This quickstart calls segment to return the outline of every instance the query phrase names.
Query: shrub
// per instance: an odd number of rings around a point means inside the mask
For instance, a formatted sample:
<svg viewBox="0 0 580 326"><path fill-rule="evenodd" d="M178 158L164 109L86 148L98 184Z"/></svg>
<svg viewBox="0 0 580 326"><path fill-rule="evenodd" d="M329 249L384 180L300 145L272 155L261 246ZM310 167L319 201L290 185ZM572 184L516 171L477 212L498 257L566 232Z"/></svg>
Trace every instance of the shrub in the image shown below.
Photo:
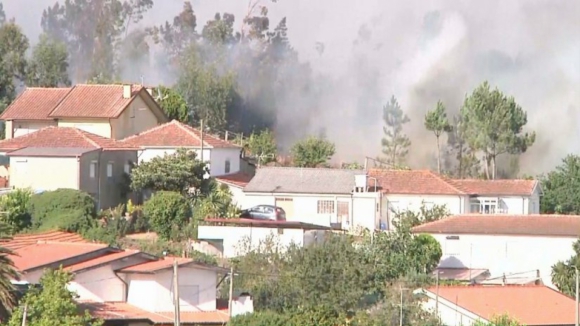
<svg viewBox="0 0 580 326"><path fill-rule="evenodd" d="M10 227L12 233L17 233L30 226L31 221L29 211L29 205L32 193L29 189L16 189L16 190L8 193L0 197L0 212L2 210L1 219L6 225Z"/></svg>
<svg viewBox="0 0 580 326"><path fill-rule="evenodd" d="M180 193L167 191L158 191L144 205L144 214L147 217L152 228L158 235L161 239L175 239L179 237L180 229L186 226L191 216L191 210L189 202Z"/></svg>
<svg viewBox="0 0 580 326"><path fill-rule="evenodd" d="M56 229L74 232L80 232L88 229L95 225L95 203L93 198L88 194L79 190L69 189L58 189L53 191L49 191L37 194L31 196L29 206L29 212L31 216L32 224L32 228L39 230L45 230Z"/></svg>

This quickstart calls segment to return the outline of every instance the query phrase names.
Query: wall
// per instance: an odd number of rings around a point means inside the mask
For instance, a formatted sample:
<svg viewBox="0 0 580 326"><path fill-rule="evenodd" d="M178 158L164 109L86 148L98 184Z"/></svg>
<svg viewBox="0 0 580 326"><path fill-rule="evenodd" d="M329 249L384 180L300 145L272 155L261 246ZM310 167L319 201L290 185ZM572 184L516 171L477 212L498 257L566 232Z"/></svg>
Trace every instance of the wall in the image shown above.
<svg viewBox="0 0 580 326"><path fill-rule="evenodd" d="M105 118L101 119L84 119L66 118L58 121L58 127L72 127L80 129L85 131L91 133L107 138L111 138L111 125L108 119Z"/></svg>
<svg viewBox="0 0 580 326"><path fill-rule="evenodd" d="M123 112L117 119L111 119L112 133L111 139L122 139L127 137L144 131L152 128L161 123L148 106L141 96L136 96L129 106Z"/></svg>
<svg viewBox="0 0 580 326"><path fill-rule="evenodd" d="M79 177L78 179L79 164L76 157L10 157L10 185L19 188L25 188L30 187L36 190L54 190L60 188L64 188L79 189Z"/></svg>
<svg viewBox="0 0 580 326"><path fill-rule="evenodd" d="M275 245L279 246L281 249L293 243L302 247L304 239L304 230L300 229L280 229L280 235L277 228L240 227L230 226L216 226L200 225L198 228L198 238L201 240L216 240L223 244L223 256L228 258L245 254L249 250L256 249L267 240L273 240Z"/></svg>
<svg viewBox="0 0 580 326"><path fill-rule="evenodd" d="M380 225L379 223L380 209L377 204L380 203L380 193L369 193L353 193L352 222L352 228L362 227L370 230L379 229Z"/></svg>
<svg viewBox="0 0 580 326"><path fill-rule="evenodd" d="M50 126L56 126L57 122L53 120L37 120L33 121L23 120L16 120L12 121L6 121L6 139L7 139L24 135L31 133L43 128ZM13 131L13 136L9 131L11 130Z"/></svg>
<svg viewBox="0 0 580 326"><path fill-rule="evenodd" d="M245 199L245 195L243 189L243 188L236 186L232 185L228 185L228 187L232 195L232 202L237 205L240 206L244 204Z"/></svg>
<svg viewBox="0 0 580 326"><path fill-rule="evenodd" d="M165 155L170 155L174 154L177 150L176 148L147 148L142 150L138 154L138 162L139 164L150 161L153 158L158 157L162 157ZM211 161L211 149L203 149L203 161ZM195 151L197 155L197 159L200 159L201 150L197 149L189 149Z"/></svg>
<svg viewBox="0 0 580 326"><path fill-rule="evenodd" d="M211 161L210 172L212 176L218 176L235 173L240 171L240 148L213 148L211 151ZM226 160L230 160L230 171L228 172L225 171L225 164Z"/></svg>
<svg viewBox="0 0 580 326"><path fill-rule="evenodd" d="M551 267L557 262L569 259L574 253L572 246L577 238L551 237L509 236L479 235L458 235L458 240L445 239L453 234L433 234L442 247L443 254L439 267L448 268L488 268L492 277L513 273L540 270L540 276L546 286L552 286L551 277Z"/></svg>
<svg viewBox="0 0 580 326"><path fill-rule="evenodd" d="M462 214L468 212L467 197L458 195L405 195L387 194L383 196L381 214L381 220L388 221L389 229L393 230L393 219L396 214L392 211L403 211L408 210L415 211L419 211L423 203L428 207L435 205L445 205L452 215Z"/></svg>
<svg viewBox="0 0 580 326"><path fill-rule="evenodd" d="M128 274L126 279L129 285L128 303L136 306L142 309L153 312L172 312L174 308L173 304L172 283L173 273L171 269L153 274ZM192 311L211 311L216 310L217 275L215 271L206 270L190 267L179 267L179 277L180 306L181 312Z"/></svg>
<svg viewBox="0 0 580 326"><path fill-rule="evenodd" d="M487 321L472 313L462 308L457 306L453 303L446 300L440 297L438 305L438 314L440 318L443 325L452 326L472 326L478 319L484 322L488 322ZM428 311L435 312L436 310L436 300L429 298L422 303L422 308Z"/></svg>

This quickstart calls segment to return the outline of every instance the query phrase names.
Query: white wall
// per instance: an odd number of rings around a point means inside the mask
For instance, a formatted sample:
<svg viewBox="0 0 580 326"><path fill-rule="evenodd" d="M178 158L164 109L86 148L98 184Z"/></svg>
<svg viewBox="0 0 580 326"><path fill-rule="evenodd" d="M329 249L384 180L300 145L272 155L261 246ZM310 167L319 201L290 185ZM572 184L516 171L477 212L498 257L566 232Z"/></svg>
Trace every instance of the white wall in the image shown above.
<svg viewBox="0 0 580 326"><path fill-rule="evenodd" d="M557 262L569 259L574 253L572 245L578 238L552 237L474 235L458 235L459 239L455 240L445 239L453 234L432 234L440 242L443 253L439 267L448 268L457 268L461 267L489 269L492 277L496 277L504 274L540 270L540 276L545 285L552 287L551 276L551 267Z"/></svg>
<svg viewBox="0 0 580 326"><path fill-rule="evenodd" d="M201 240L216 240L223 243L223 256L228 258L243 255L249 250L258 249L261 244L265 241L272 239L274 240L274 244L278 246L282 249L293 243L302 246L304 239L304 230L300 229L280 229L281 234L278 233L278 229L274 228L241 227L229 226L216 226L200 225L198 228L198 238Z"/></svg>
<svg viewBox="0 0 580 326"><path fill-rule="evenodd" d="M27 188L38 189L48 191L62 188L79 189L79 163L77 158L73 157L10 157L10 185L19 188Z"/></svg>
<svg viewBox="0 0 580 326"><path fill-rule="evenodd" d="M173 273L171 269L154 274L127 274L127 281L129 285L128 303L150 312L162 312L173 311L172 282ZM204 270L192 267L184 267L179 267L179 276L180 308L182 312L189 311L211 311L216 310L216 293L217 275L215 271Z"/></svg>
<svg viewBox="0 0 580 326"><path fill-rule="evenodd" d="M430 195L407 195L385 194L382 201L381 219L389 222L389 230L393 230L393 219L396 215L392 211L404 211L409 210L418 212L424 203L427 207L431 207L434 205L445 205L449 211L451 215L462 214L468 212L468 207L466 208L467 197L458 195L444 195L440 196Z"/></svg>
<svg viewBox="0 0 580 326"><path fill-rule="evenodd" d="M353 193L352 219L351 228L363 227L370 230L379 229L380 206L379 208L379 212L377 212L377 205L380 201L380 193Z"/></svg>
<svg viewBox="0 0 580 326"><path fill-rule="evenodd" d="M245 199L245 195L243 191L243 188L237 186L231 185L227 185L232 195L232 202L236 205L240 206L241 207L244 203Z"/></svg>
<svg viewBox="0 0 580 326"><path fill-rule="evenodd" d="M472 326L478 319L484 322L488 322L487 321L472 313L462 308L458 307L454 304L440 297L438 305L437 313L440 318L443 325L450 326ZM428 311L432 312L436 312L436 300L429 298L422 303L422 308Z"/></svg>
<svg viewBox="0 0 580 326"><path fill-rule="evenodd" d="M238 172L240 169L240 149L236 148L219 148L209 149L203 149L203 160L209 163L210 173L213 177ZM169 155L173 154L178 150L175 148L147 148L139 151L138 163L146 162L155 157L162 157L166 154ZM225 164L226 160L230 160L230 173L225 173ZM198 159L201 159L201 150L197 149L190 149L196 152Z"/></svg>
<svg viewBox="0 0 580 326"><path fill-rule="evenodd" d="M113 301L125 301L125 285L120 279L116 277L110 265L106 265L104 266L90 270L86 272L75 275L74 280L68 284L68 290L75 292L79 295L79 300L85 300L98 302Z"/></svg>
<svg viewBox="0 0 580 326"><path fill-rule="evenodd" d="M17 120L12 122L14 132L13 137L6 137L9 138L13 138L25 135L39 130L40 129L45 128L49 126L56 126L57 122L52 120L40 121L31 121Z"/></svg>

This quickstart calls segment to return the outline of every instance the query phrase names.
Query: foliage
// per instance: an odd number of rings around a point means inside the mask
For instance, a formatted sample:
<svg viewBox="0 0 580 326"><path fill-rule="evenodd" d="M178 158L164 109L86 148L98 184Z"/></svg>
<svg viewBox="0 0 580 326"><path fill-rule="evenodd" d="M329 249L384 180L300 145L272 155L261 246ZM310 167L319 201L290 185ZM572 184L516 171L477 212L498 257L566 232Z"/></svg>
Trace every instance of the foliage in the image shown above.
<svg viewBox="0 0 580 326"><path fill-rule="evenodd" d="M17 255L10 249L0 246L0 317L4 320L14 307L16 303L15 290L14 286L11 281L14 280L19 280L19 274L10 256ZM5 242L11 240L10 235L10 228L4 224L0 224L0 241Z"/></svg>
<svg viewBox="0 0 580 326"><path fill-rule="evenodd" d="M276 161L277 153L277 147L274 135L271 131L266 129L260 132L252 132L249 137L245 138L242 142L246 155L253 156L257 160L259 165L264 165Z"/></svg>
<svg viewBox="0 0 580 326"><path fill-rule="evenodd" d="M177 192L165 191L157 191L144 205L144 213L147 217L153 230L163 239L174 239L178 238L180 229L191 219L191 209L190 204L184 196Z"/></svg>
<svg viewBox="0 0 580 326"><path fill-rule="evenodd" d="M466 141L472 148L483 153L485 160L485 171L488 179L495 179L497 170L496 161L497 156L503 154L517 154L525 152L535 142L535 132L523 134L522 129L527 123L527 114L515 101L514 97L508 97L496 88L492 90L488 82L484 82L467 97L461 110L462 122L461 128L465 128Z"/></svg>
<svg viewBox="0 0 580 326"><path fill-rule="evenodd" d="M198 160L195 152L182 148L177 150L174 154L167 154L162 157L156 157L147 162L143 162L132 170L131 179L131 188L136 191L148 189L155 191L171 191L183 194L188 194L191 188L199 190L206 191L207 183L204 179L204 175L207 171L205 165Z"/></svg>
<svg viewBox="0 0 580 326"><path fill-rule="evenodd" d="M80 308L74 300L75 294L67 289L67 284L73 279L73 275L61 269L57 270L47 270L40 280L40 287L35 287L29 290L22 300L22 304L13 314L8 323L9 326L20 326L22 323L24 306L27 306L26 325L33 326L47 326L51 325L74 326L99 326L104 323L99 320L94 320L88 311L80 312Z"/></svg>
<svg viewBox="0 0 580 326"><path fill-rule="evenodd" d="M10 228L12 233L18 233L30 226L31 220L29 212L29 205L32 194L31 190L27 189L16 189L0 197L0 211L3 211L0 220Z"/></svg>
<svg viewBox="0 0 580 326"><path fill-rule="evenodd" d="M580 214L580 156L576 155L569 155L563 159L561 164L552 171L547 174L540 177L543 193L541 200L541 213L572 214Z"/></svg>
<svg viewBox="0 0 580 326"><path fill-rule="evenodd" d="M27 80L27 86L32 87L49 87L70 86L71 82L68 76L68 54L65 43L52 39L48 36L44 34L40 36L39 43L32 49L32 57L28 63Z"/></svg>
<svg viewBox="0 0 580 326"><path fill-rule="evenodd" d="M454 116L451 129L447 134L447 144L448 152L446 153L447 160L444 165L447 172L457 179L469 178L479 178L480 174L480 164L479 160L476 156L476 151L467 144L465 129L461 126L463 125L461 116Z"/></svg>
<svg viewBox="0 0 580 326"><path fill-rule="evenodd" d="M558 289L560 291L570 296L575 296L575 290L576 268L580 268L580 239L573 244L574 255L566 261L560 261L552 266L552 271L551 276L552 282Z"/></svg>
<svg viewBox="0 0 580 326"><path fill-rule="evenodd" d="M472 325L477 326L525 326L525 325L521 323L507 315L502 315L493 318L490 323L486 323L481 321L477 321Z"/></svg>
<svg viewBox="0 0 580 326"><path fill-rule="evenodd" d="M385 137L382 140L382 152L385 156L383 160L390 166L404 166L411 142L408 136L403 133L403 125L411 121L406 114L404 114L398 102L394 96L392 96L389 102L383 108L383 118L385 125L383 129Z"/></svg>
<svg viewBox="0 0 580 326"><path fill-rule="evenodd" d="M153 90L153 96L170 120L177 120L183 123L189 124L189 117L190 115L187 104L183 97L175 90L161 85Z"/></svg>
<svg viewBox="0 0 580 326"><path fill-rule="evenodd" d="M86 193L78 190L70 189L58 189L53 191L48 191L38 194L32 195L29 204L29 212L32 217L32 229L44 230L59 229L67 231L76 232L88 229L95 225L95 203L93 197Z"/></svg>
<svg viewBox="0 0 580 326"><path fill-rule="evenodd" d="M335 145L331 142L323 138L319 138L312 136L310 136L294 144L290 151L295 166L302 167L310 167L312 168L321 166L325 166L335 153Z"/></svg>
<svg viewBox="0 0 580 326"><path fill-rule="evenodd" d="M238 217L241 212L239 208L233 203L232 195L228 186L222 184L218 184L213 178L210 182L209 192L206 196L197 198L194 204L193 212L194 220L199 221L208 218L215 218Z"/></svg>
<svg viewBox="0 0 580 326"><path fill-rule="evenodd" d="M435 109L426 113L424 122L426 129L433 132L436 138L437 152L437 163L438 173L441 173L441 157L440 140L440 136L445 132L451 132L452 127L448 120L445 107L441 101L438 101L437 105Z"/></svg>
<svg viewBox="0 0 580 326"><path fill-rule="evenodd" d="M359 170L363 170L364 168L365 167L357 162L352 162L350 163L343 163L341 166L342 169Z"/></svg>
<svg viewBox="0 0 580 326"><path fill-rule="evenodd" d="M0 27L0 111L1 113L15 97L15 81L22 81L26 72L26 59L25 55L29 45L28 39L22 32L21 28L13 22L3 22ZM5 21L5 15L0 15L3 21Z"/></svg>

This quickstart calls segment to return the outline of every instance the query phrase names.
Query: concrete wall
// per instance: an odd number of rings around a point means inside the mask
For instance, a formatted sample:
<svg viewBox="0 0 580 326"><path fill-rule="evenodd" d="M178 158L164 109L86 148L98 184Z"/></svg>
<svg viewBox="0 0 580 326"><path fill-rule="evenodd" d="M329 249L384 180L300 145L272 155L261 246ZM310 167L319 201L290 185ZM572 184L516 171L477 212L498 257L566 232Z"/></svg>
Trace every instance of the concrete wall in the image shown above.
<svg viewBox="0 0 580 326"><path fill-rule="evenodd" d="M6 134L6 139L17 137L31 133L43 128L51 126L56 126L57 122L53 120L36 120L32 121L28 120L15 120L11 121L6 121Z"/></svg>
<svg viewBox="0 0 580 326"><path fill-rule="evenodd" d="M171 269L154 274L127 274L126 278L129 285L128 303L150 312L173 312L172 281L173 274ZM216 310L216 293L217 275L215 271L204 270L191 267L179 267L179 282L180 306L181 312L192 311L211 311Z"/></svg>
<svg viewBox="0 0 580 326"><path fill-rule="evenodd" d="M127 137L144 131L152 128L163 122L158 120L158 119L141 96L137 96L125 110L117 119L111 119L112 134L110 138L117 139L122 139Z"/></svg>
<svg viewBox="0 0 580 326"><path fill-rule="evenodd" d="M84 118L80 119L72 118L67 118L58 121L58 127L72 127L107 138L111 138L112 133L111 124L109 123L109 119L94 119Z"/></svg>
<svg viewBox="0 0 580 326"><path fill-rule="evenodd" d="M487 320L483 319L467 310L457 306L453 303L440 297L437 312L436 309L436 301L432 298L427 298L422 304L423 309L428 311L435 312L441 319L442 324L448 326L470 326L479 320L483 322L487 322Z"/></svg>
<svg viewBox="0 0 580 326"><path fill-rule="evenodd" d="M208 148L203 150L203 160L209 163L210 175L215 177L223 175L230 174L240 171L240 157L239 159L240 149L234 148L216 148L212 149ZM139 151L139 163L150 161L153 157L162 157L167 154L168 155L174 154L177 150L177 148L147 148ZM198 159L201 159L201 149L190 149L196 152ZM230 171L226 172L225 167L226 161L230 161Z"/></svg>
<svg viewBox="0 0 580 326"><path fill-rule="evenodd" d="M10 185L19 188L31 188L37 190L53 190L61 188L79 189L79 163L77 158L73 157L10 157Z"/></svg>
<svg viewBox="0 0 580 326"><path fill-rule="evenodd" d="M381 221L387 221L389 230L393 230L393 220L395 217L397 211L402 212L408 210L418 212L424 203L426 207L431 207L435 205L445 205L452 215L467 213L465 205L466 206L467 196L449 196L443 195L439 196L429 195L405 195L387 194L382 198Z"/></svg>

